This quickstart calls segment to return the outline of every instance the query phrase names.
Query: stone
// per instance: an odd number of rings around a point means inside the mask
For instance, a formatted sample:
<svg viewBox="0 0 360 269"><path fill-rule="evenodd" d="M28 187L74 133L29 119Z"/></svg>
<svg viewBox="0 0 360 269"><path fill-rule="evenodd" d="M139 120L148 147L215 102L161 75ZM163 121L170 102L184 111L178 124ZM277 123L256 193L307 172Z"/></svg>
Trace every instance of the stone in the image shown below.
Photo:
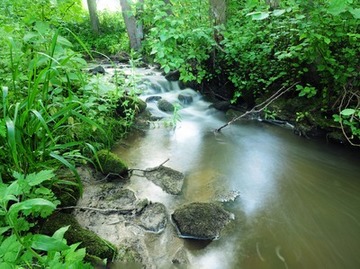
<svg viewBox="0 0 360 269"><path fill-rule="evenodd" d="M159 101L159 100L163 98L160 96L150 96L146 98L145 102L148 103Z"/></svg>
<svg viewBox="0 0 360 269"><path fill-rule="evenodd" d="M145 172L145 177L153 182L160 187L166 192L170 194L177 195L181 192L185 177L183 173L180 172L164 166L160 166L160 167L148 169Z"/></svg>
<svg viewBox="0 0 360 269"><path fill-rule="evenodd" d="M113 174L116 175L123 175L128 171L128 167L127 164L118 157L118 156L111 152L107 150L101 150L97 152L97 157L100 164L100 166L98 163L98 169L105 175ZM94 161L96 163L97 163L95 159Z"/></svg>
<svg viewBox="0 0 360 269"><path fill-rule="evenodd" d="M178 96L178 100L184 105L190 105L193 101L193 97L189 94L184 93L180 93Z"/></svg>
<svg viewBox="0 0 360 269"><path fill-rule="evenodd" d="M164 99L160 99L157 104L158 107L161 111L166 112L173 112L175 109L173 104L172 104L168 101Z"/></svg>
<svg viewBox="0 0 360 269"><path fill-rule="evenodd" d="M232 218L232 214L226 211L219 205L215 203L205 203L196 202L184 205L176 209L172 215L172 219L174 223L180 238L194 239L201 240L211 240L218 239L220 235L221 230L230 222Z"/></svg>
<svg viewBox="0 0 360 269"><path fill-rule="evenodd" d="M145 207L141 213L141 214L136 222L138 225L144 229L149 232L156 233L161 233L165 228L167 224L167 214L166 209L164 205L160 203L151 203Z"/></svg>
<svg viewBox="0 0 360 269"><path fill-rule="evenodd" d="M180 72L177 70L173 71L172 71L165 75L165 78L169 81L178 81L180 78Z"/></svg>
<svg viewBox="0 0 360 269"><path fill-rule="evenodd" d="M214 103L210 106L213 107L218 110L222 111L226 111L231 108L231 102L229 101L219 101Z"/></svg>
<svg viewBox="0 0 360 269"><path fill-rule="evenodd" d="M101 74L104 75L106 73L104 68L103 67L99 65L99 66L96 67L89 70L89 74L90 73L93 75Z"/></svg>

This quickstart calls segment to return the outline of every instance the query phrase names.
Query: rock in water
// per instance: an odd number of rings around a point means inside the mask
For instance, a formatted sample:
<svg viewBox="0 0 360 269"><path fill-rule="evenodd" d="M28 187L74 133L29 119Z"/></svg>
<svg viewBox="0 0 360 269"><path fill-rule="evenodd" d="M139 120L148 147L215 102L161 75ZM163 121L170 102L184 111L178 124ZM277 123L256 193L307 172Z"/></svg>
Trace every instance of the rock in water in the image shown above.
<svg viewBox="0 0 360 269"><path fill-rule="evenodd" d="M165 229L167 222L167 214L166 209L164 205L160 203L154 203L146 206L145 208L141 213L137 222L136 223L147 231L155 233L160 233Z"/></svg>
<svg viewBox="0 0 360 269"><path fill-rule="evenodd" d="M168 101L164 99L160 99L157 104L158 107L161 111L166 112L173 112L175 109L174 105Z"/></svg>
<svg viewBox="0 0 360 269"><path fill-rule="evenodd" d="M97 67L90 69L89 72L90 73L93 75L102 74L103 76L106 72L105 69L101 66L97 66Z"/></svg>
<svg viewBox="0 0 360 269"><path fill-rule="evenodd" d="M232 218L232 214L224 210L220 205L213 203L202 203L197 202L184 205L176 209L172 215L172 218L177 229L180 238L185 238L203 240L212 240L217 239L220 235L221 230L230 222Z"/></svg>
<svg viewBox="0 0 360 269"><path fill-rule="evenodd" d="M185 177L183 173L180 172L164 166L160 166L160 167L148 169L145 173L146 178L152 181L157 185L163 189L167 193L176 195L180 193L181 192L184 180Z"/></svg>

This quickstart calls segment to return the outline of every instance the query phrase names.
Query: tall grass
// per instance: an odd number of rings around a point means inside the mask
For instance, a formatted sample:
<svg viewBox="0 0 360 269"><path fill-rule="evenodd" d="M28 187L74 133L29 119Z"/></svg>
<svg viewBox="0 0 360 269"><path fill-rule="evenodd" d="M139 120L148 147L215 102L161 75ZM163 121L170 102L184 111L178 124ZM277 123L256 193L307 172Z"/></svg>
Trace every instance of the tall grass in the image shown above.
<svg viewBox="0 0 360 269"><path fill-rule="evenodd" d="M30 44L23 44L23 52L16 51L13 41L9 40L9 65L11 73L11 83L7 86L3 86L1 92L1 114L3 119L0 120L0 158L6 174L11 175L13 171L18 171L25 175L45 169L56 169L61 166L65 166L74 172L79 181L79 177L75 168L76 164L84 160L91 161L89 157L80 153L86 147L90 153L96 149L76 135L77 129L72 128L75 122L85 128L95 129L105 135L105 131L97 122L86 115L84 104L74 91L83 86L86 80L81 69L86 65L85 61L70 49L71 43L58 35L58 31L53 32L50 28L29 34L27 38Z"/></svg>

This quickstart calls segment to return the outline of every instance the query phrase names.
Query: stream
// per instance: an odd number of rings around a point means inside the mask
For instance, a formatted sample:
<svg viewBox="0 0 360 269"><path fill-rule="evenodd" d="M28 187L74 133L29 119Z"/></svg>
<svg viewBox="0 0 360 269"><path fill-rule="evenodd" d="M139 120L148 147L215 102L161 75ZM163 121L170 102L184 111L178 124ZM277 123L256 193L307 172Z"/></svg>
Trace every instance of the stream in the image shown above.
<svg viewBox="0 0 360 269"><path fill-rule="evenodd" d="M178 111L180 119L174 127L166 126L165 122L171 121L173 114L163 112L158 109L155 102L148 102L148 110L157 117L164 117L164 120L151 122L149 129L132 134L127 140L119 143L113 151L127 162L129 167L143 169L157 166L167 160L165 165L185 174L185 181L181 195L171 195L143 177L133 175L128 187L134 191L137 197L164 204L169 215L180 205L194 201L209 202L222 200L225 209L234 214L235 218L222 232L220 239L205 243L178 238L170 221L161 234L141 233L142 240L153 263L153 268L172 268L171 258L180 250L184 252L188 258L189 264L182 268L233 269L298 269L302 268L351 269L360 269L360 155L358 150L337 145L330 145L323 141L308 140L294 135L291 129L276 126L256 120L241 120L225 128L219 133L213 132L229 120L224 113L209 106L212 105L196 92L190 89L180 90L177 82L169 82L157 72L139 68L136 72L142 76L143 100L151 96L160 96L170 102L176 102L180 92L192 97L192 102L184 106ZM227 198L233 193L239 193L238 197Z"/></svg>

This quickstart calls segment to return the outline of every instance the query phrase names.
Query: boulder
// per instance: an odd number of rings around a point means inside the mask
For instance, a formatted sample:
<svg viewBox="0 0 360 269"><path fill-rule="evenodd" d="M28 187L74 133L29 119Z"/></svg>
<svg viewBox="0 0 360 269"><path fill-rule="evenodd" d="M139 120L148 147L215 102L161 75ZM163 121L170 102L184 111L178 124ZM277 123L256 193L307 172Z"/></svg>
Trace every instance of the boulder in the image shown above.
<svg viewBox="0 0 360 269"><path fill-rule="evenodd" d="M166 74L165 77L168 81L178 81L180 78L180 73L177 69L176 71L172 71Z"/></svg>
<svg viewBox="0 0 360 269"><path fill-rule="evenodd" d="M218 110L222 111L226 111L231 108L231 102L229 101L219 101L214 103L210 106L213 107Z"/></svg>
<svg viewBox="0 0 360 269"><path fill-rule="evenodd" d="M150 96L146 98L145 102L148 103L159 101L159 100L163 98L160 96L153 95L155 96Z"/></svg>
<svg viewBox="0 0 360 269"><path fill-rule="evenodd" d="M104 68L103 67L99 65L99 66L96 67L89 70L89 74L90 73L93 75L101 74L104 75L106 73Z"/></svg>
<svg viewBox="0 0 360 269"><path fill-rule="evenodd" d="M122 175L126 173L128 169L128 167L118 156L111 152L107 150L101 150L97 152L97 156L99 163L97 163L95 159L94 162L98 165L98 169L105 175L111 174Z"/></svg>
<svg viewBox="0 0 360 269"><path fill-rule="evenodd" d="M145 172L145 174L146 178L150 180L163 189L167 193L176 195L180 193L181 192L185 177L183 173L180 172L164 166L160 166L160 167L148 169Z"/></svg>
<svg viewBox="0 0 360 269"><path fill-rule="evenodd" d="M224 210L220 205L213 203L205 203L195 202L188 204L184 205L176 209L172 215L172 219L177 229L179 237L184 238L202 240L213 240L219 238L221 230L230 222L232 218L232 214Z"/></svg>
<svg viewBox="0 0 360 269"><path fill-rule="evenodd" d="M167 214L166 209L164 205L160 203L152 203L148 205L142 210L141 214L136 221L137 224L144 229L149 232L157 233L161 233L165 228L167 224Z"/></svg>
<svg viewBox="0 0 360 269"><path fill-rule="evenodd" d="M160 99L157 104L158 107L161 111L166 112L173 112L175 109L173 104L172 104L168 101L164 99Z"/></svg>
<svg viewBox="0 0 360 269"><path fill-rule="evenodd" d="M178 96L178 100L184 105L188 105L192 103L193 101L193 97L189 94L184 93L180 93Z"/></svg>

